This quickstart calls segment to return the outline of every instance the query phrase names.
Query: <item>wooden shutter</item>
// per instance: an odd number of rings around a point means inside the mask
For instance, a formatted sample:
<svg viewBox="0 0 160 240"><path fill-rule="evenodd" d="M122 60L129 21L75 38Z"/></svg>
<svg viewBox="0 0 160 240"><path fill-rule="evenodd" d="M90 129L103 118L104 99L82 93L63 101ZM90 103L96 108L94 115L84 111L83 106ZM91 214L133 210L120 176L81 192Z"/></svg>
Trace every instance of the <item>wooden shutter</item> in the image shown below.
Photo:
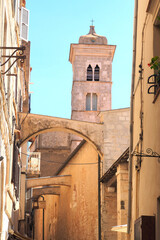
<svg viewBox="0 0 160 240"><path fill-rule="evenodd" d="M18 148L16 144L16 136L14 139L13 157L12 173L12 180L11 180L14 185L16 198L20 197L19 196L19 178L20 170L18 162L18 152L19 152Z"/></svg>
<svg viewBox="0 0 160 240"><path fill-rule="evenodd" d="M94 93L92 95L92 109L93 111L97 111L97 95L98 94Z"/></svg>
<svg viewBox="0 0 160 240"><path fill-rule="evenodd" d="M28 42L28 38L29 26L29 12L26 8L22 7L21 8L21 19L20 34L20 38Z"/></svg>
<svg viewBox="0 0 160 240"><path fill-rule="evenodd" d="M91 93L88 93L86 96L86 110L89 111L91 110Z"/></svg>

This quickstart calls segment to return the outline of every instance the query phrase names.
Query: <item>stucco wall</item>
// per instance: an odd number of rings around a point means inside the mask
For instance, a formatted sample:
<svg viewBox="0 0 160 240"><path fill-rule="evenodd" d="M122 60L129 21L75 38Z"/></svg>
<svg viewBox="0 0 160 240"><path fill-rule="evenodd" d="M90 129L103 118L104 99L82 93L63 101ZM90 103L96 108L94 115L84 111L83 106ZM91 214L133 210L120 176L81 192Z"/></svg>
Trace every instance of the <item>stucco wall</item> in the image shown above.
<svg viewBox="0 0 160 240"><path fill-rule="evenodd" d="M133 123L133 150L136 149L140 153L141 150L145 153L147 148L151 148L155 152L160 153L160 126L159 122L160 110L160 95L157 99L153 104L154 94L148 94L148 89L151 85L146 83L148 78L155 72L149 68L147 64L151 62L151 58L155 56L160 56L160 49L159 45L160 39L160 28L154 25L157 18L160 7L159 0L151 1L142 0L137 2L139 6L138 11L137 41L136 56L135 81L133 112L134 114ZM131 239L134 240L134 223L136 219L142 215L156 216L156 220L158 215L157 204L157 199L160 195L160 165L158 162L157 158L150 158L146 157L142 158L141 166L139 165L137 157L133 157L132 166L132 205L131 234ZM139 81L140 74L139 73L139 64L142 63L143 72L142 77L142 81ZM140 147L140 133L142 137L142 133L143 131L142 149ZM139 167L137 172L135 168L136 164ZM142 31L144 31L144 35L142 35ZM143 119L139 119L141 115ZM141 90L142 88L142 93L140 96ZM156 237L159 239L160 235ZM148 12L145 12L147 8ZM160 227L158 225L156 229Z"/></svg>
<svg viewBox="0 0 160 240"><path fill-rule="evenodd" d="M60 175L72 174L71 187L61 187L61 193L59 199L58 219L57 226L57 233L56 240L83 240L97 240L98 238L98 167L97 163L98 161L98 157L97 153L89 143L85 143L82 147L72 159L69 163L60 173ZM82 162L82 165L77 164ZM84 165L83 163L89 163ZM92 162L94 164L88 164Z"/></svg>
<svg viewBox="0 0 160 240"><path fill-rule="evenodd" d="M58 207L58 202L59 196L47 195L44 196L44 201L46 202L46 206L44 210L44 239L47 240L57 240L56 235L57 229L57 225ZM36 209L34 210L36 225L35 223L34 232L35 230L34 239L37 240L42 240L43 238L43 209ZM42 200L42 198L39 198L39 200Z"/></svg>

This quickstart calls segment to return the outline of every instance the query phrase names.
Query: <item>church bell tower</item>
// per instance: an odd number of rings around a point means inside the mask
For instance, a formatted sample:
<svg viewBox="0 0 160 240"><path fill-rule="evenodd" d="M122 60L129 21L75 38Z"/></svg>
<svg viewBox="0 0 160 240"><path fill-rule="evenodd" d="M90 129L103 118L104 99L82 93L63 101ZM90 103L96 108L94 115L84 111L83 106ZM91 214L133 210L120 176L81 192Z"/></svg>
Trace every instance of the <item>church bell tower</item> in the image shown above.
<svg viewBox="0 0 160 240"><path fill-rule="evenodd" d="M107 44L107 38L103 36L97 35L95 31L94 26L90 26L90 30L88 34L80 37L78 44L71 44L70 48L70 52L69 61L71 62L73 71L72 99L72 113L71 118L74 120L86 121L91 122L100 122L98 114L101 111L111 110L111 99L112 77L112 63L116 46Z"/></svg>

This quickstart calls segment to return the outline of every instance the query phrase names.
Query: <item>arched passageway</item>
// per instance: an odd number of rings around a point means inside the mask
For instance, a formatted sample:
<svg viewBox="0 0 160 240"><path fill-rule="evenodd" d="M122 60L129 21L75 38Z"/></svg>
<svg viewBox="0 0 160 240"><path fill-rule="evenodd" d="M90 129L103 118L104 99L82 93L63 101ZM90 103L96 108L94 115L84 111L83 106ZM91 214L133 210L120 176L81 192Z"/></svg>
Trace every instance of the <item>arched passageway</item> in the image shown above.
<svg viewBox="0 0 160 240"><path fill-rule="evenodd" d="M43 115L32 114L22 113L18 113L19 119L19 125L21 134L21 138L19 142L19 146L20 146L35 136L39 135L43 133L55 131L61 131L71 133L77 135L81 137L91 144L102 157L103 153L103 124L99 123L93 123L74 120L60 118L47 116Z"/></svg>

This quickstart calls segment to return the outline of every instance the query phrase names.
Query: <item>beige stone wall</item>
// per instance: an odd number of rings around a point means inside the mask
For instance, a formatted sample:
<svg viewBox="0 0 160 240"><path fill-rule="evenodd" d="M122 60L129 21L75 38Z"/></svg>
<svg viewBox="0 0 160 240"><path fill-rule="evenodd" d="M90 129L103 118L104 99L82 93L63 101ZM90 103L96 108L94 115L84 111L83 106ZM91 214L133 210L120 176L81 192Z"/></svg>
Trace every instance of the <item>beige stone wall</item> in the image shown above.
<svg viewBox="0 0 160 240"><path fill-rule="evenodd" d="M102 208L102 240L109 240L107 239L113 240L117 240L117 233L112 231L111 230L112 227L117 225L117 194L116 189L115 187L111 188L108 188L104 182L103 186L103 190L102 203L103 201ZM111 190L112 188L112 192Z"/></svg>
<svg viewBox="0 0 160 240"><path fill-rule="evenodd" d="M107 111L101 113L101 120L104 124L104 154L103 169L103 173L105 173L108 169L118 158L126 149L129 145L129 119L130 111L129 107L124 109L120 109Z"/></svg>
<svg viewBox="0 0 160 240"><path fill-rule="evenodd" d="M117 170L117 174L116 172L117 178L117 225L123 225L127 224L128 205L128 163L122 163L118 165ZM126 240L128 239L128 235L125 233L118 232L118 240Z"/></svg>

